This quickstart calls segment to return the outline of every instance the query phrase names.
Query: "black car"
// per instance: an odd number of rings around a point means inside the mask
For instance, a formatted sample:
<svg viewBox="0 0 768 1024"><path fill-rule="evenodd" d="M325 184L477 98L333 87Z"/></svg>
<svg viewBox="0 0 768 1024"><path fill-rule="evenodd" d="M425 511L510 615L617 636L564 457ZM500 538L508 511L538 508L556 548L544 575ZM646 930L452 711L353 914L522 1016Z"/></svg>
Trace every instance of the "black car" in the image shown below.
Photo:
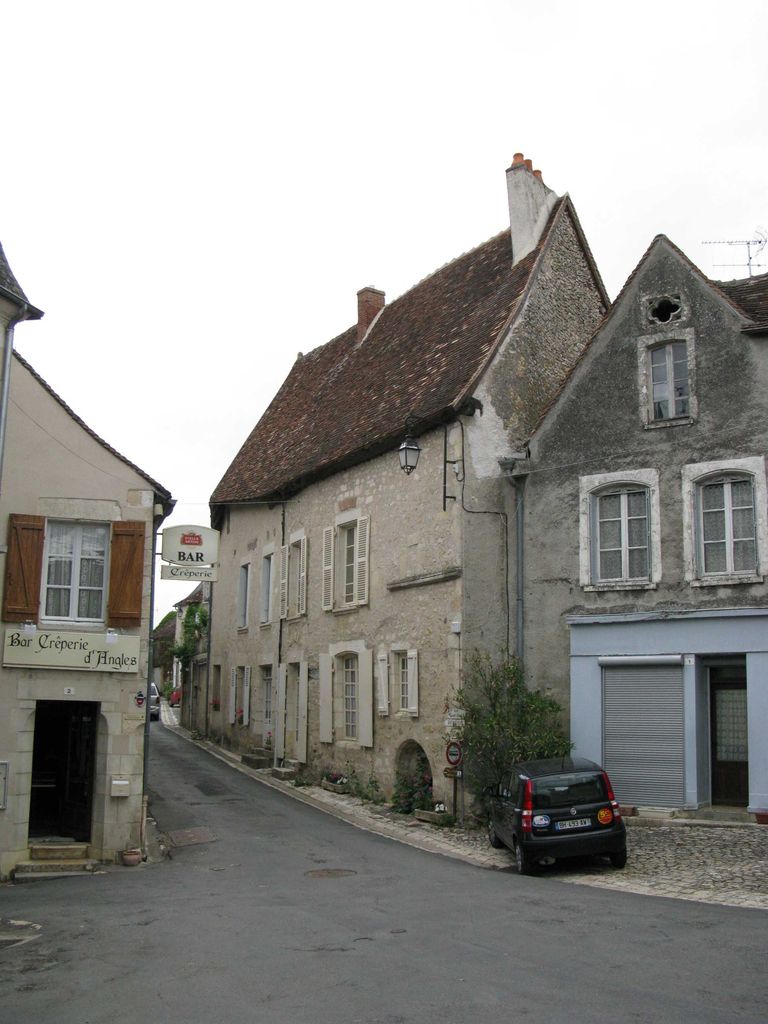
<svg viewBox="0 0 768 1024"><path fill-rule="evenodd" d="M552 863L555 859L588 855L608 856L613 867L624 868L627 859L625 826L607 774L600 766L587 759L565 757L517 763L503 777L499 786L485 790L490 804L488 835L490 844L495 847L506 846L514 852L519 873L529 875L538 863Z"/></svg>

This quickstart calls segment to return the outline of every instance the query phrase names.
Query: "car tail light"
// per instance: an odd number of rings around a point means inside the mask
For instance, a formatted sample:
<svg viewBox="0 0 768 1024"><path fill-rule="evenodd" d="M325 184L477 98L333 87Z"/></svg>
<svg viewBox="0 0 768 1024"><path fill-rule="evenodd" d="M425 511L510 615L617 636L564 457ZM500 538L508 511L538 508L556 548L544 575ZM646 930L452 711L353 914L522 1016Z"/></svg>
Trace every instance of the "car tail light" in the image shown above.
<svg viewBox="0 0 768 1024"><path fill-rule="evenodd" d="M522 832L532 832L533 797L532 796L533 785L532 780L528 779L525 783L523 795L522 808Z"/></svg>
<svg viewBox="0 0 768 1024"><path fill-rule="evenodd" d="M605 771L601 773L604 781L607 797L610 802L614 817L617 820L621 818L620 808L616 800L610 779Z"/></svg>

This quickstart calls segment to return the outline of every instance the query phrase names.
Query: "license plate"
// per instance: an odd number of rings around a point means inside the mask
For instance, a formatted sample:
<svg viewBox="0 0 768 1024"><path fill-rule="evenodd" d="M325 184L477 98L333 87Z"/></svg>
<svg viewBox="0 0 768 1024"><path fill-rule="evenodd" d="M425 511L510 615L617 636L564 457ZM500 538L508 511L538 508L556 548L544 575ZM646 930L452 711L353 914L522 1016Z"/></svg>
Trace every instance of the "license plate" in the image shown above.
<svg viewBox="0 0 768 1024"><path fill-rule="evenodd" d="M587 827L591 825L591 818L579 818L560 821L555 823L555 830L560 831Z"/></svg>

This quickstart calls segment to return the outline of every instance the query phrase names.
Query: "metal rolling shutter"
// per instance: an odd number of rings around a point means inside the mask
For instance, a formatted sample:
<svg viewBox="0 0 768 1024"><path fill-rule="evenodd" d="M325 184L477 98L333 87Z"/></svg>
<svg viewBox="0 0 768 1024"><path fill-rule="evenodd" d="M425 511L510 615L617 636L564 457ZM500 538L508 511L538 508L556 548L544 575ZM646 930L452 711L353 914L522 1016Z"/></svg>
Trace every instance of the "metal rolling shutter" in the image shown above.
<svg viewBox="0 0 768 1024"><path fill-rule="evenodd" d="M679 666L658 665L603 667L603 737L604 765L611 778L619 803L669 807L683 806L684 800L684 747L682 670Z"/></svg>

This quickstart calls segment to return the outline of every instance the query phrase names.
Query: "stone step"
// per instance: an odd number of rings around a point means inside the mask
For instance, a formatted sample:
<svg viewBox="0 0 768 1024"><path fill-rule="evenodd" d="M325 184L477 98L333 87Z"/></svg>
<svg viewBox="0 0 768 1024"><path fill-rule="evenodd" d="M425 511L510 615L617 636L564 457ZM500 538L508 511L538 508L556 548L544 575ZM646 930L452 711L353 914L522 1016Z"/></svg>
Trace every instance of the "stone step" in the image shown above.
<svg viewBox="0 0 768 1024"><path fill-rule="evenodd" d="M87 858L76 858L62 859L40 861L34 860L19 862L16 866L13 873L14 881L18 882L35 881L51 878L93 873L97 866L97 862Z"/></svg>
<svg viewBox="0 0 768 1024"><path fill-rule="evenodd" d="M272 767L272 776L280 780L289 781L295 778L297 773L296 769L287 767Z"/></svg>
<svg viewBox="0 0 768 1024"><path fill-rule="evenodd" d="M250 753L241 755L241 762L247 766L256 769L263 769L271 767L272 763L272 758L263 754L257 753Z"/></svg>
<svg viewBox="0 0 768 1024"><path fill-rule="evenodd" d="M69 860L75 859L80 860L86 858L88 843L72 843L34 843L30 845L30 858L34 861Z"/></svg>

